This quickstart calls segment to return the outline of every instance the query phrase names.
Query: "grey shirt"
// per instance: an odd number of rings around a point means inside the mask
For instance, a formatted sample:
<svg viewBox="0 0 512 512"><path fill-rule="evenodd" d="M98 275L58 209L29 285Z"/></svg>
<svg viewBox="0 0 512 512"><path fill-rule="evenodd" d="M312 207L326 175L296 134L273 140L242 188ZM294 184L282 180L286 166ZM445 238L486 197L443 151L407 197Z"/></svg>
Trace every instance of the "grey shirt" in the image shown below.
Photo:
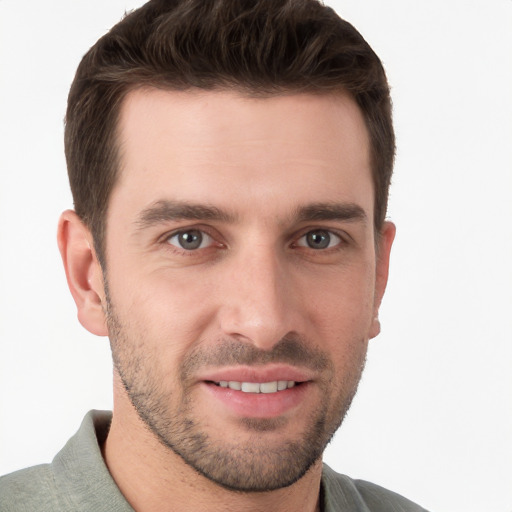
<svg viewBox="0 0 512 512"><path fill-rule="evenodd" d="M0 512L58 512L62 511L85 512L133 512L132 508L123 496L110 474L102 457L100 446L106 438L111 423L111 413L104 411L91 411L85 417L79 430L67 443L50 464L40 465L15 472L0 478ZM324 464L322 479L323 512L426 512L424 509L397 494L365 481L353 480L346 476L338 474Z"/></svg>

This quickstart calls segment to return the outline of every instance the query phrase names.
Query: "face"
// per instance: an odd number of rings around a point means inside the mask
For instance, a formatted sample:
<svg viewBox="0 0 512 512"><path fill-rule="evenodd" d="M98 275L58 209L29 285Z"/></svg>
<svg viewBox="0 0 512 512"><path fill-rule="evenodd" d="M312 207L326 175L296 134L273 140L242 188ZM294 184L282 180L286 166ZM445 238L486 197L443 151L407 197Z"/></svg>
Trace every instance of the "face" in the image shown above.
<svg viewBox="0 0 512 512"><path fill-rule="evenodd" d="M209 479L231 490L262 491L284 487L299 479L320 456L350 405L363 369L368 339L377 334L376 312L385 286L391 229L384 228L379 259L376 255L368 137L362 116L353 101L345 96L295 95L257 99L226 92L171 92L149 90L132 92L125 101L120 121L121 173L109 203L106 240L108 323L115 366L125 388L121 391L166 450L171 450Z"/></svg>

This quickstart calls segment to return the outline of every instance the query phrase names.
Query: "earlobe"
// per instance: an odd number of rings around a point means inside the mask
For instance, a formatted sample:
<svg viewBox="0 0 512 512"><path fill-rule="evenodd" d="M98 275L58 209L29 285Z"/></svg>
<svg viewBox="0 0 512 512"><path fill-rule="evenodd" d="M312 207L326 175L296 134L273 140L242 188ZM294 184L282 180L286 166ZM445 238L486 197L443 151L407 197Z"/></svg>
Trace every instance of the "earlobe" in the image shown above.
<svg viewBox="0 0 512 512"><path fill-rule="evenodd" d="M388 278L389 270L390 255L391 249L396 232L396 226L391 222L384 222L379 238L377 250L376 273L374 304L374 314L370 331L370 338L376 337L380 332L380 323L378 314L380 306L386 287Z"/></svg>
<svg viewBox="0 0 512 512"><path fill-rule="evenodd" d="M77 307L78 318L83 327L92 333L99 336L106 336L108 333L104 308L105 295L101 268L95 252L91 233L73 210L66 210L60 217L58 228L58 244L65 270L69 288Z"/></svg>

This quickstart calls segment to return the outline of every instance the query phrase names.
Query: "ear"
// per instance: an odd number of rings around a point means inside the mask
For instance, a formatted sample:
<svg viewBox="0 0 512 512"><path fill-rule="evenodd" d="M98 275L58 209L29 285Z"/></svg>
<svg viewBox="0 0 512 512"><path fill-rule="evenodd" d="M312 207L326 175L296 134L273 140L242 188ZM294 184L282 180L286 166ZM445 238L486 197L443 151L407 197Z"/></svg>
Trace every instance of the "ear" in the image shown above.
<svg viewBox="0 0 512 512"><path fill-rule="evenodd" d="M104 312L105 297L102 270L95 252L91 233L73 210L67 210L61 215L58 226L58 244L65 270L69 288L77 307L78 318L83 327L95 335L104 336L108 334L105 311Z"/></svg>
<svg viewBox="0 0 512 512"><path fill-rule="evenodd" d="M376 276L374 302L374 309L372 323L370 330L370 338L376 337L380 332L380 322L378 316L380 306L387 284L389 270L390 254L391 249L396 232L396 226L391 222L385 222L381 230L377 244Z"/></svg>

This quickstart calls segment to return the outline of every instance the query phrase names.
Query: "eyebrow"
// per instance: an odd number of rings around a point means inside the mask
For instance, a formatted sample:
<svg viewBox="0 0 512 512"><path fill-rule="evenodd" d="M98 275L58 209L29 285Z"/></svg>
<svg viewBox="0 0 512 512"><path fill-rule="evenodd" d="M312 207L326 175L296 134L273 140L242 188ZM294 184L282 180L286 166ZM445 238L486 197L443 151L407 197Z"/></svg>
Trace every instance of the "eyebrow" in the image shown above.
<svg viewBox="0 0 512 512"><path fill-rule="evenodd" d="M211 205L167 200L161 200L154 203L142 211L135 222L136 226L140 230L165 222L181 220L206 220L233 223L237 220L235 215ZM343 221L361 221L365 224L368 219L365 210L355 203L313 203L298 208L293 216L296 221L303 222L332 220Z"/></svg>
<svg viewBox="0 0 512 512"><path fill-rule="evenodd" d="M360 221L364 223L368 223L368 217L364 209L360 206L354 203L315 203L299 208L296 213L296 217L300 222L332 220L341 221Z"/></svg>
<svg viewBox="0 0 512 512"><path fill-rule="evenodd" d="M206 205L202 204L186 203L178 201L161 200L154 203L142 211L135 222L139 229L144 229L163 222L182 220L213 220L223 222L234 222L235 216L214 206Z"/></svg>

